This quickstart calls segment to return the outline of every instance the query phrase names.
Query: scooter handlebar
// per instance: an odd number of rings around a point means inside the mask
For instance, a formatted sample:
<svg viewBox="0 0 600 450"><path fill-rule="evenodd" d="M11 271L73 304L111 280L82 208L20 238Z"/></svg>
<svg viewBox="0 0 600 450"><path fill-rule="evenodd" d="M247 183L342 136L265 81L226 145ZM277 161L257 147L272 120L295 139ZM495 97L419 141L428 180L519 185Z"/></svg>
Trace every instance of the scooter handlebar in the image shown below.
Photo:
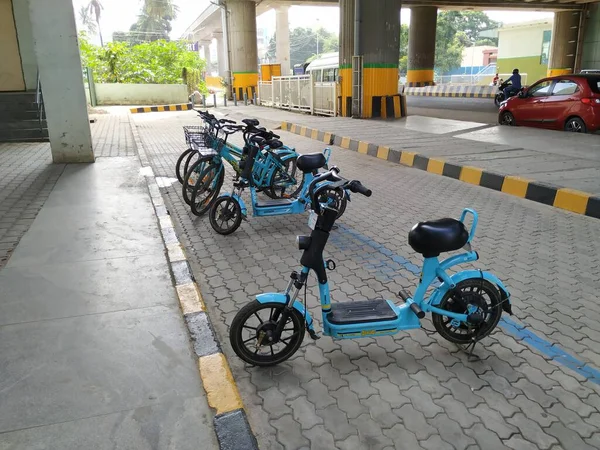
<svg viewBox="0 0 600 450"><path fill-rule="evenodd" d="M367 197L369 197L372 195L372 191L361 184L361 182L357 180L352 180L348 185L348 189L353 192L355 193L359 193Z"/></svg>

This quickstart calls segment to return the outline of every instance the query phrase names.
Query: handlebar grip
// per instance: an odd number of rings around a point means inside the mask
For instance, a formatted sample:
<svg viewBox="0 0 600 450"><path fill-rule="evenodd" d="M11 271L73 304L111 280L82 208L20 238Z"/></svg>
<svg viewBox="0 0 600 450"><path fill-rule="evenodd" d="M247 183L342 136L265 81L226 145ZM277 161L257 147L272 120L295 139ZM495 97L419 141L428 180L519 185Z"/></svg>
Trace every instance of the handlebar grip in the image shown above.
<svg viewBox="0 0 600 450"><path fill-rule="evenodd" d="M232 120L226 119L220 119L219 122L224 123L236 124L236 122Z"/></svg>
<svg viewBox="0 0 600 450"><path fill-rule="evenodd" d="M272 138L279 139L280 139L280 135L278 135L272 132L270 132L270 133L272 137Z"/></svg>
<svg viewBox="0 0 600 450"><path fill-rule="evenodd" d="M361 182L356 180L351 182L349 187L351 191L355 193L359 193L367 197L369 197L372 195L372 191L360 183Z"/></svg>

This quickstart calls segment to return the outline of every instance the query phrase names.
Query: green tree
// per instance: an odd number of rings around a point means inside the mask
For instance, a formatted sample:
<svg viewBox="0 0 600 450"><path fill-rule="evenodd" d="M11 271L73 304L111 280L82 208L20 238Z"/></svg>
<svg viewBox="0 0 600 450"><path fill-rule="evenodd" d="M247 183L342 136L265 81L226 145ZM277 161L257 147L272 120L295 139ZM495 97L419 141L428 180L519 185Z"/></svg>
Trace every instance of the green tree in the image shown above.
<svg viewBox="0 0 600 450"><path fill-rule="evenodd" d="M103 40L100 23L103 7L101 0L90 0L90 1L87 7L89 12L94 14L96 21L97 25L98 33L100 40L101 46L103 46Z"/></svg>
<svg viewBox="0 0 600 450"><path fill-rule="evenodd" d="M310 28L297 27L290 31L290 63L292 67L297 64L301 64L313 59L319 54L333 52L337 52L339 48L339 43L337 35L321 28L316 31ZM266 55L269 59L274 61L276 58L276 37L274 34L269 43L269 47Z"/></svg>
<svg viewBox="0 0 600 450"><path fill-rule="evenodd" d="M122 32L120 31L113 33L113 41L122 41L137 44L144 42L170 39L169 35L172 30L171 22L176 18L179 11L178 6L171 0L144 0L140 13L135 23L131 25L129 32Z"/></svg>
<svg viewBox="0 0 600 450"><path fill-rule="evenodd" d="M409 27L407 24L401 24L399 45L400 49L399 56L399 69L401 74L405 74L407 70L408 54L408 49Z"/></svg>
<svg viewBox="0 0 600 450"><path fill-rule="evenodd" d="M82 5L79 11L79 19L86 32L92 35L96 35L98 31L97 25L96 21L92 17L88 6Z"/></svg>

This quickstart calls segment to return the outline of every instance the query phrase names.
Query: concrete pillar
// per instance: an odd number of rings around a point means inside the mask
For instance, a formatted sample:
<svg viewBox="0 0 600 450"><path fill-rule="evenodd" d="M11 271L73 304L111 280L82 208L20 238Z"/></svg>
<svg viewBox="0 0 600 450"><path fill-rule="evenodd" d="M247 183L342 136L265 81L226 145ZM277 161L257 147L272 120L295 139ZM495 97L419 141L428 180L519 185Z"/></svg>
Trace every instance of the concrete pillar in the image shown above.
<svg viewBox="0 0 600 450"><path fill-rule="evenodd" d="M580 69L600 69L600 4L596 3L588 5L589 16L586 20L584 31L585 34L583 42L583 48L581 49L582 57L581 65Z"/></svg>
<svg viewBox="0 0 600 450"><path fill-rule="evenodd" d="M281 65L281 74L284 76L290 75L291 71L290 62L290 49L289 26L288 14L289 12L289 6L282 5L275 8L276 12L276 62Z"/></svg>
<svg viewBox="0 0 600 450"><path fill-rule="evenodd" d="M572 73L574 69L579 27L580 13L573 11L555 12L551 41L551 45L547 76L554 76Z"/></svg>
<svg viewBox="0 0 600 450"><path fill-rule="evenodd" d="M231 57L231 69L233 80L233 87L238 98L243 98L244 91L250 99L257 90L258 80L258 61L256 19L256 2L249 0L227 0L229 42Z"/></svg>
<svg viewBox="0 0 600 450"><path fill-rule="evenodd" d="M206 41L202 41L202 45L204 57L206 64L206 74L209 76L213 75L212 74L212 68L211 70L212 63L211 59L210 46L211 42L212 41L208 40Z"/></svg>
<svg viewBox="0 0 600 450"><path fill-rule="evenodd" d="M224 79L225 79L226 75L226 57L224 41L223 36L223 32L214 32L212 37L216 40L217 50L217 57L218 75Z"/></svg>
<svg viewBox="0 0 600 450"><path fill-rule="evenodd" d="M411 7L411 13L409 35L407 79L407 86L412 87L428 86L434 84L434 71L437 17L437 7L433 6L422 6L420 7Z"/></svg>
<svg viewBox="0 0 600 450"><path fill-rule="evenodd" d="M362 87L362 110L361 117L367 118L384 116L393 117L396 110L400 109L400 99L393 100L398 94L398 71L401 0L378 0L376 8L367 0L340 0L340 47L341 107L342 116L352 116L352 96L357 97L358 93L353 91L352 70L352 56L363 56ZM356 5L358 1L358 22L356 15Z"/></svg>
<svg viewBox="0 0 600 450"><path fill-rule="evenodd" d="M36 55L41 81L46 114L53 159L55 163L95 162L90 129L77 36L72 0L29 0L29 11Z"/></svg>

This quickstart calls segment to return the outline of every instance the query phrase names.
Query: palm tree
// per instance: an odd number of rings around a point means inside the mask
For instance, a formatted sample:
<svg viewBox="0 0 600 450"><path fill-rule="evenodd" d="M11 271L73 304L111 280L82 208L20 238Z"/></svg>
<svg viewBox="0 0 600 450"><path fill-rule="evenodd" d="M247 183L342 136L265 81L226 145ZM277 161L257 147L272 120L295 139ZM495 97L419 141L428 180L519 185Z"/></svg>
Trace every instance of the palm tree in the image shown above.
<svg viewBox="0 0 600 450"><path fill-rule="evenodd" d="M79 13L79 19L82 24L86 29L91 36L97 34L97 25L90 15L89 6L81 6Z"/></svg>
<svg viewBox="0 0 600 450"><path fill-rule="evenodd" d="M100 24L100 20L102 12L104 8L102 4L101 0L90 0L88 5L88 9L90 13L94 13L98 29L98 32L100 39L101 46L103 46L103 41Z"/></svg>
<svg viewBox="0 0 600 450"><path fill-rule="evenodd" d="M144 0L143 12L152 18L159 20L165 20L170 21L176 18L179 8L174 2L173 0Z"/></svg>

